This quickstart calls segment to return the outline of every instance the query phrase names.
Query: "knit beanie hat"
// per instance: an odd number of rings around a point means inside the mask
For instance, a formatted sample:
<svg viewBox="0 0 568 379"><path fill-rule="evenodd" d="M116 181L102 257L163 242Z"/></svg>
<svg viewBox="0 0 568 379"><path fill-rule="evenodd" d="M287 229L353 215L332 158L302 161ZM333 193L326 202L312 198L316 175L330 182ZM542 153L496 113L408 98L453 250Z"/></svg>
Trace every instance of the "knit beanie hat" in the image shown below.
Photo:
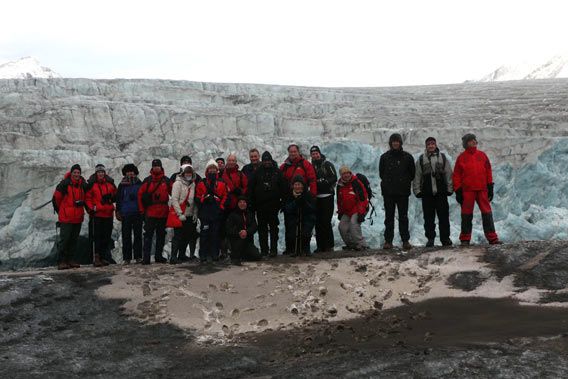
<svg viewBox="0 0 568 379"><path fill-rule="evenodd" d="M193 172L193 166L190 164L183 164L180 168L182 173L185 172Z"/></svg>
<svg viewBox="0 0 568 379"><path fill-rule="evenodd" d="M225 164L225 159L221 157L217 158L216 157L215 162L216 162L220 161Z"/></svg>
<svg viewBox="0 0 568 379"><path fill-rule="evenodd" d="M161 160L159 159L156 159L152 160L151 166L154 167L163 167L162 164Z"/></svg>
<svg viewBox="0 0 568 379"><path fill-rule="evenodd" d="M206 167L206 172L207 172L209 168L213 166L218 169L218 165L216 161L217 160L210 159L207 164Z"/></svg>
<svg viewBox="0 0 568 379"><path fill-rule="evenodd" d="M262 161L272 161L273 159L272 155L268 151L264 151L261 158Z"/></svg>
<svg viewBox="0 0 568 379"><path fill-rule="evenodd" d="M320 150L319 146L315 145L310 148L310 153L315 152L317 152L321 154L321 150Z"/></svg>
<svg viewBox="0 0 568 379"><path fill-rule="evenodd" d="M128 163L130 164L127 164L123 167L122 172L123 176L126 176L127 172L134 172L135 176L139 174L138 168L132 163Z"/></svg>
<svg viewBox="0 0 568 379"><path fill-rule="evenodd" d="M71 167L70 172L73 172L75 170L80 170L78 171L82 172L81 166L79 164L75 164Z"/></svg>
<svg viewBox="0 0 568 379"><path fill-rule="evenodd" d="M470 133L466 134L462 137L462 144L464 149L468 148L467 147L468 142L474 140L477 142L476 136L474 134Z"/></svg>
<svg viewBox="0 0 568 379"><path fill-rule="evenodd" d="M106 172L105 166L102 164L97 164L95 167L95 172L100 172L98 171Z"/></svg>
<svg viewBox="0 0 568 379"><path fill-rule="evenodd" d="M433 137L428 137L425 141L425 145L429 145L427 144L432 141L435 143L437 143L436 139Z"/></svg>
<svg viewBox="0 0 568 379"><path fill-rule="evenodd" d="M400 142L401 147L403 144L402 136L398 133L393 133L389 138L389 146L392 146L392 144L395 140L396 141Z"/></svg>
<svg viewBox="0 0 568 379"><path fill-rule="evenodd" d="M305 187L305 182L303 177L299 175L297 175L293 178L292 183L292 185L298 182L302 183Z"/></svg>

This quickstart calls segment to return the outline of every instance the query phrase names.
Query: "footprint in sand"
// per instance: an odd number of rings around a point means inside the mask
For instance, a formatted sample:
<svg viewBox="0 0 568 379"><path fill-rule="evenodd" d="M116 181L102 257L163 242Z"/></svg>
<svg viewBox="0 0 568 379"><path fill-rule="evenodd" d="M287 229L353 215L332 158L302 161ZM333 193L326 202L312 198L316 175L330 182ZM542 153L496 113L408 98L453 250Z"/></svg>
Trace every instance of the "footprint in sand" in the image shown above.
<svg viewBox="0 0 568 379"><path fill-rule="evenodd" d="M268 325L268 320L264 319L263 319L259 321L258 321L257 325L261 327L264 327Z"/></svg>
<svg viewBox="0 0 568 379"><path fill-rule="evenodd" d="M149 296L151 293L150 286L148 284L144 284L142 287L142 292L144 297L147 296Z"/></svg>
<svg viewBox="0 0 568 379"><path fill-rule="evenodd" d="M215 305L218 310L223 310L224 308L223 304L219 302L218 301Z"/></svg>
<svg viewBox="0 0 568 379"><path fill-rule="evenodd" d="M240 314L240 313L239 309L233 309L231 312L231 317L236 318L238 318Z"/></svg>
<svg viewBox="0 0 568 379"><path fill-rule="evenodd" d="M215 291L217 290L217 286L216 286L213 284L209 284L209 288L212 290L216 290Z"/></svg>

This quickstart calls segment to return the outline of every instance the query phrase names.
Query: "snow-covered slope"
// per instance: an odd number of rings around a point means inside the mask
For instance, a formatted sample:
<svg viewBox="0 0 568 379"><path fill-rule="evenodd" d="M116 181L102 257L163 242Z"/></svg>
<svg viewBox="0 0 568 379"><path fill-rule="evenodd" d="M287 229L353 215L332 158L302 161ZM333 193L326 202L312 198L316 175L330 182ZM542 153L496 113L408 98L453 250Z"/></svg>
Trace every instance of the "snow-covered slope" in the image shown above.
<svg viewBox="0 0 568 379"><path fill-rule="evenodd" d="M30 57L25 57L14 61L12 61L0 64L0 79L15 79L38 78L58 78L61 76L49 68L41 66L40 62L36 58Z"/></svg>
<svg viewBox="0 0 568 379"><path fill-rule="evenodd" d="M568 56L557 56L543 63L539 63L537 64L524 62L519 64L502 66L484 77L479 81L483 82L505 81L514 80L545 79L564 78L568 78Z"/></svg>
<svg viewBox="0 0 568 379"><path fill-rule="evenodd" d="M507 241L543 238L566 238L568 227L568 159L568 80L517 81L502 83L473 83L457 85L381 88L315 88L241 84L223 84L159 80L32 79L28 80L0 80L0 261L6 264L32 264L52 258L55 231L52 206L35 209L50 200L54 187L73 163L81 163L87 177L99 161L111 169L111 175L118 179L122 165L133 162L140 166L141 175L147 175L151 158L160 157L168 174L178 169L179 157L188 153L201 173L208 158L237 152L242 166L251 147L270 151L278 162L283 161L288 143L298 142L305 153L312 144L318 144L335 165L347 164L370 178L379 196L375 201L377 212L373 225L364 223L365 233L372 247L381 245L384 213L378 185L378 157L386 148L389 135L394 132L402 133L406 150L417 156L423 150L426 137L434 135L453 162L462 149L461 136L470 131L477 134L481 148L488 153L494 164L496 188L495 217L500 235ZM411 198L412 243L425 243L421 206L417 199ZM459 209L452 197L452 236L456 241L459 227ZM477 218L475 240L482 241L481 224ZM86 248L86 239L81 239L82 248ZM117 228L114 238L119 241Z"/></svg>

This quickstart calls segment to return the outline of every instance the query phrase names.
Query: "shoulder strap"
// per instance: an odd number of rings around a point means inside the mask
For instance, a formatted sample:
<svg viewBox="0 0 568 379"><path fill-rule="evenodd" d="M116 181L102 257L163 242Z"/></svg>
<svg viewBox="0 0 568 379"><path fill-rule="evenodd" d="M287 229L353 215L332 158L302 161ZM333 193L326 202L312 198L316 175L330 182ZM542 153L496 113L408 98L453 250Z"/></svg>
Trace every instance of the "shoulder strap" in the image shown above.
<svg viewBox="0 0 568 379"><path fill-rule="evenodd" d="M358 177L356 175L355 180L352 181L352 185L354 190L358 195L361 201L365 201L364 192L362 188L364 185Z"/></svg>

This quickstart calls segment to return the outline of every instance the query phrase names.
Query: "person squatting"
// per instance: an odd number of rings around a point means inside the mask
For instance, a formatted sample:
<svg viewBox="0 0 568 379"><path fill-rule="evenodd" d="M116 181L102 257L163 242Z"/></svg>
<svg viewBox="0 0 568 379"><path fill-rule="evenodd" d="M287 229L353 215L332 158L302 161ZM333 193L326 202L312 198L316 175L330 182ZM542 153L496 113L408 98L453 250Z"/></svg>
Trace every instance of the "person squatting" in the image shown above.
<svg viewBox="0 0 568 379"><path fill-rule="evenodd" d="M249 151L250 163L239 169L236 155L208 160L202 177L194 170L190 156L181 157L179 170L167 178L160 159L154 159L148 176L141 181L137 166L131 163L122 168L123 176L117 187L103 164L96 165L94 174L85 180L80 165L74 164L55 189L52 200L54 209L58 216L59 233L57 238L58 269L67 269L80 267L74 257L85 213L89 216L89 238L94 266L98 267L116 263L111 255L113 220L121 222L123 264L138 263L151 264L152 249L155 263L168 263L163 254L168 228L173 228L169 264L198 260L202 263L230 260L233 264L277 256L280 228L279 213L283 213L284 223L285 249L281 254L293 256L310 255L310 243L315 230L316 252L331 252L336 247L332 221L335 214L339 221L338 231L344 243L343 250L361 251L369 248L363 235L361 225L369 215L373 194L368 178L344 165L338 171L317 146L310 147L310 159L301 155L299 145L293 144L287 148L288 156L280 167L267 150L261 155L256 148ZM396 211L403 249L411 249L408 214L409 198L412 191L422 204L427 248L435 245L437 215L440 242L444 246L451 246L448 196L454 195L461 208L461 231L459 238L461 245L470 245L475 202L480 208L485 236L490 244L500 244L492 216L493 182L491 164L486 154L477 148L476 135L468 134L462 137L463 151L457 158L453 169L445 154L440 151L435 138L429 136L425 142L425 149L415 162L411 154L403 150L403 139L397 132L389 137L389 149L379 157L380 186L385 209L383 250L393 249ZM254 236L258 232L259 248L255 245Z"/></svg>

